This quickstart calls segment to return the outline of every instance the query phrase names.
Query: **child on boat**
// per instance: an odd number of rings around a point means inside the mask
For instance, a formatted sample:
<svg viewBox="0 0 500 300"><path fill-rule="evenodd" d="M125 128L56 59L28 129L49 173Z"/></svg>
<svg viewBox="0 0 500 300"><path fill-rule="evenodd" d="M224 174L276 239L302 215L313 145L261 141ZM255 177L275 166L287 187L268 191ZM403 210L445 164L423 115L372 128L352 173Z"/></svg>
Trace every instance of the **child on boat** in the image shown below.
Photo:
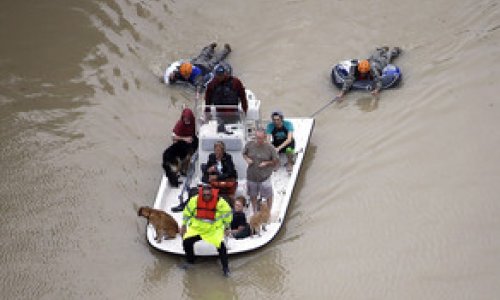
<svg viewBox="0 0 500 300"><path fill-rule="evenodd" d="M234 203L233 218L231 224L230 229L226 231L226 234L236 239L242 239L250 236L250 227L246 219L246 214L245 216L244 208L246 204L246 200L244 196L239 196L235 199Z"/></svg>

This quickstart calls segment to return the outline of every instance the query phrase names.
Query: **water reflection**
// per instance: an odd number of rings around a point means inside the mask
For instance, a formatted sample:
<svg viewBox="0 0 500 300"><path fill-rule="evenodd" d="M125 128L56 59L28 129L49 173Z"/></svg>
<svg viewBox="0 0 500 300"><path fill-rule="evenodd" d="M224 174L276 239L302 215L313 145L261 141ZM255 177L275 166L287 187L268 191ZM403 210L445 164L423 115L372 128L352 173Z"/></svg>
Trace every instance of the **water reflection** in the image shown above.
<svg viewBox="0 0 500 300"><path fill-rule="evenodd" d="M356 100L356 104L360 109L361 110L365 112L371 112L377 109L378 107L380 96L364 95L362 96L357 98Z"/></svg>

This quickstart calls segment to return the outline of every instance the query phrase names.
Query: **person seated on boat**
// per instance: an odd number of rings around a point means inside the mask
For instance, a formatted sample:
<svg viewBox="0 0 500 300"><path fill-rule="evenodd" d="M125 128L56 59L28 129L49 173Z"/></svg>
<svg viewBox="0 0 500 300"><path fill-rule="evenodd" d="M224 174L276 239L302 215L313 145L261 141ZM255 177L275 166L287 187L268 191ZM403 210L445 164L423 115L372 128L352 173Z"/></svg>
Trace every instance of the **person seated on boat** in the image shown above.
<svg viewBox="0 0 500 300"><path fill-rule="evenodd" d="M195 130L195 118L191 109L186 108L182 111L180 120L178 120L172 131L172 137L173 143L164 151L163 156L162 167L164 168L166 176L171 186L175 187L179 187L178 172L184 172L187 168L192 154L197 151L198 143L198 139ZM176 170L172 170L172 165L176 166Z"/></svg>
<svg viewBox="0 0 500 300"><path fill-rule="evenodd" d="M169 74L165 74L162 79L164 82L173 83L179 81L188 82L196 87L201 89L212 77L210 74L218 64L222 64L232 50L229 44L225 44L223 49L220 53L216 53L215 50L217 44L214 42L209 45L204 47L201 51L199 55L195 57L188 62L184 62L173 72Z"/></svg>
<svg viewBox="0 0 500 300"><path fill-rule="evenodd" d="M343 97L350 89L355 81L360 80L372 80L375 86L371 93L375 96L379 94L382 84L381 78L382 70L395 58L401 53L401 49L397 47L390 49L386 46L375 49L368 59L361 60L357 64L353 64L343 85L341 91L337 96L340 102Z"/></svg>
<svg viewBox="0 0 500 300"><path fill-rule="evenodd" d="M205 92L205 105L210 106L210 105L221 106L230 106L236 108L226 108L220 107L216 109L217 113L222 112L228 112L228 116L230 116L229 112L239 111L237 107L240 103L243 111L246 114L248 106L245 88L239 79L229 74L225 67L221 65L218 65L215 71L215 77L208 85ZM233 119L226 120L222 117L223 121L230 123L234 121Z"/></svg>
<svg viewBox="0 0 500 300"><path fill-rule="evenodd" d="M202 182L211 184L215 188L219 188L219 194L225 197L232 204L231 200L236 190L237 184L237 173L231 155L225 151L225 145L223 141L218 141L214 143L214 152L209 155L207 163L202 166L203 171Z"/></svg>
<svg viewBox="0 0 500 300"><path fill-rule="evenodd" d="M251 201L253 212L257 212L257 197L266 198L267 200L269 209L271 210L273 193L271 178L272 173L279 161L279 158L275 148L267 141L265 132L262 128L258 128L255 132L255 140L247 142L242 152L244 160L248 163L247 172L247 192Z"/></svg>
<svg viewBox="0 0 500 300"><path fill-rule="evenodd" d="M183 248L185 252L187 264L183 265L187 267L195 262L194 244L198 241L202 240L216 247L221 261L224 276L229 276L229 270L227 249L224 243L225 229L230 227L232 219L232 210L228 203L221 197L219 197L217 189L213 189L210 185L205 184L200 187L197 195L189 199L189 200L183 211L183 218L180 233L183 238Z"/></svg>
<svg viewBox="0 0 500 300"><path fill-rule="evenodd" d="M231 223L231 227L226 232L227 235L232 237L236 239L242 239L250 236L251 232L249 223L247 222L246 215L244 211L246 204L246 200L244 196L239 196L234 200L233 218Z"/></svg>
<svg viewBox="0 0 500 300"><path fill-rule="evenodd" d="M291 172L294 163L295 141L293 137L293 130L294 132L293 124L289 121L284 119L284 114L278 110L271 113L271 122L267 126L266 131L269 140L271 140L275 148L278 153L286 155L287 161L285 165L287 171Z"/></svg>

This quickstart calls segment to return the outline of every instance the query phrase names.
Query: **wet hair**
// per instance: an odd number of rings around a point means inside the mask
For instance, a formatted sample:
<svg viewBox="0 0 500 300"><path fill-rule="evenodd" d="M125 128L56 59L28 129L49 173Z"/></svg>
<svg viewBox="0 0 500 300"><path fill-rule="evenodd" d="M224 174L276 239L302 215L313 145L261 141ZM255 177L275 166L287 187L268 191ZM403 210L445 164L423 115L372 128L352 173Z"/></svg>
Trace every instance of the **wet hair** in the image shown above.
<svg viewBox="0 0 500 300"><path fill-rule="evenodd" d="M214 144L214 150L217 147L221 147L223 152L225 152L225 146L224 142L219 140L220 141L216 141Z"/></svg>
<svg viewBox="0 0 500 300"><path fill-rule="evenodd" d="M241 202L243 206L246 206L246 199L245 197L240 195L241 196L236 197L234 201L234 202L239 201Z"/></svg>
<svg viewBox="0 0 500 300"><path fill-rule="evenodd" d="M272 120L274 116L279 116L282 121L284 118L284 116L282 112L278 110L273 112L272 111L271 118Z"/></svg>

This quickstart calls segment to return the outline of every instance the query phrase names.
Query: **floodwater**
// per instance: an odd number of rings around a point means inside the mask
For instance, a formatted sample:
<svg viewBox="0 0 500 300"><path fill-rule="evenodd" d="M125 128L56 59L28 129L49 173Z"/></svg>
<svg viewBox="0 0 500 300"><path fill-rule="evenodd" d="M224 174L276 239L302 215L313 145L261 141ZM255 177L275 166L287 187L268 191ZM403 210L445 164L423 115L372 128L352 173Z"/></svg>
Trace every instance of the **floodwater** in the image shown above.
<svg viewBox="0 0 500 300"><path fill-rule="evenodd" d="M0 299L344 299L497 299L500 292L500 97L500 2L495 0L414 0L346 1L319 0L229 1L116 0L98 1L56 0L3 1L0 13ZM194 91L160 84L158 78L169 62L196 55L203 46L213 41L232 44L230 59L236 76L261 99L264 118L277 106L288 116L309 116L339 92L330 82L330 67L339 60L366 56L373 48L383 45L403 47L404 52L395 62L404 72L404 82L399 88L382 92L379 101L362 92L350 92L344 102L331 105L316 117L316 125L284 228L273 242L259 251L229 259L233 276L224 279L216 259L205 259L187 272L176 267L183 259L153 250L145 239L146 220L136 216L138 206L152 205L162 172L160 164L162 151L170 142L170 133L183 105L193 105Z"/></svg>

